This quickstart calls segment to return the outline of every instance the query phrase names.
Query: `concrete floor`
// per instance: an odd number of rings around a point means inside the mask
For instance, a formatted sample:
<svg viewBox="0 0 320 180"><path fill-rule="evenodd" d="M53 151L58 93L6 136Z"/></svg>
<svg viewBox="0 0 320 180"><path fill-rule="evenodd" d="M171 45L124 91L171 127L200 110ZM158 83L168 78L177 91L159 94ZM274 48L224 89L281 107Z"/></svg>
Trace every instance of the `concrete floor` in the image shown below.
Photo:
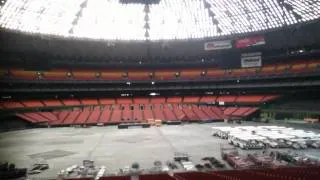
<svg viewBox="0 0 320 180"><path fill-rule="evenodd" d="M8 132L0 134L0 161L7 161L15 163L17 167L30 167L30 165L38 161L49 163L50 169L36 175L31 176L32 179L42 179L55 178L59 171L75 164L81 165L83 159L89 159L95 161L95 165L99 166L103 165L107 167L108 172L115 172L122 168L135 162L139 163L142 169L147 169L153 166L153 162L157 160L164 162L173 159L175 152L184 152L191 155L191 160L196 164L205 156L213 156L221 160L220 145L227 145L227 141L212 136L211 126L228 126L228 124L222 123L212 123L210 124L196 124L180 125L144 128L119 129L115 126L83 128L70 128L72 127L35 129ZM320 150L312 149L303 150L303 152L320 158ZM253 123L245 123L241 125L256 125Z"/></svg>

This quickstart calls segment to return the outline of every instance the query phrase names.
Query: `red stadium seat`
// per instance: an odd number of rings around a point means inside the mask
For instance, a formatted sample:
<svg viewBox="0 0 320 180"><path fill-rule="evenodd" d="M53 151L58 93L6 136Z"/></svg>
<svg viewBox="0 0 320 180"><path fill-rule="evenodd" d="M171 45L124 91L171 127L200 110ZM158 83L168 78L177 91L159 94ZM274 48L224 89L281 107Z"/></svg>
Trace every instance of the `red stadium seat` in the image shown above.
<svg viewBox="0 0 320 180"><path fill-rule="evenodd" d="M115 109L114 111L113 109L110 119L110 121L108 122L113 123L120 123L124 122L122 120L122 110Z"/></svg>
<svg viewBox="0 0 320 180"><path fill-rule="evenodd" d="M91 113L88 108L86 108L81 112L80 113L77 117L73 123L74 124L84 124L87 120L89 116Z"/></svg>
<svg viewBox="0 0 320 180"><path fill-rule="evenodd" d="M146 110L143 110L143 115L146 121L147 120L155 119L154 114L153 116L153 111L148 109L144 109Z"/></svg>
<svg viewBox="0 0 320 180"><path fill-rule="evenodd" d="M117 98L116 101L117 104L132 104L132 98Z"/></svg>
<svg viewBox="0 0 320 180"><path fill-rule="evenodd" d="M60 100L44 100L42 101L44 105L49 107L56 106L63 106Z"/></svg>
<svg viewBox="0 0 320 180"><path fill-rule="evenodd" d="M136 104L148 104L149 102L149 98L143 98L135 97L137 98L133 98L133 103Z"/></svg>
<svg viewBox="0 0 320 180"><path fill-rule="evenodd" d="M229 107L227 108L222 112L226 115L230 115L239 109L237 108L239 107Z"/></svg>
<svg viewBox="0 0 320 180"><path fill-rule="evenodd" d="M216 101L221 102L234 102L236 100L237 96L227 95L225 96L219 96L216 100Z"/></svg>
<svg viewBox="0 0 320 180"><path fill-rule="evenodd" d="M80 99L82 105L98 105L98 100L96 99Z"/></svg>
<svg viewBox="0 0 320 180"><path fill-rule="evenodd" d="M81 105L80 101L76 99L65 99L62 101L64 105L69 106L74 106Z"/></svg>
<svg viewBox="0 0 320 180"><path fill-rule="evenodd" d="M22 108L27 107L25 105L20 102L16 101L17 102L12 101L14 102L6 102L4 103L4 107L9 108Z"/></svg>
<svg viewBox="0 0 320 180"><path fill-rule="evenodd" d="M87 120L85 123L88 124L97 124L99 120L101 113L100 108L101 107L98 106L94 107L93 111L92 111Z"/></svg>
<svg viewBox="0 0 320 180"><path fill-rule="evenodd" d="M182 101L182 97L180 97L176 96L178 97L168 97L166 102L169 103L181 103Z"/></svg>
<svg viewBox="0 0 320 180"><path fill-rule="evenodd" d="M200 98L201 97L195 96L187 96L183 98L183 103L198 103Z"/></svg>
<svg viewBox="0 0 320 180"><path fill-rule="evenodd" d="M62 123L63 124L68 125L72 125L76 120L80 114L81 112L78 110L74 110L76 111L71 111L66 117Z"/></svg>
<svg viewBox="0 0 320 180"><path fill-rule="evenodd" d="M241 95L237 97L236 102L252 103L256 103L261 102L264 97L263 95Z"/></svg>
<svg viewBox="0 0 320 180"><path fill-rule="evenodd" d="M216 96L204 96L200 98L200 102L204 103L208 103L215 102L217 98Z"/></svg>
<svg viewBox="0 0 320 180"><path fill-rule="evenodd" d="M171 109L170 109L167 107L163 109L163 112L166 118L164 119L167 121L177 121L178 119Z"/></svg>
<svg viewBox="0 0 320 180"><path fill-rule="evenodd" d="M110 107L105 107L103 111L102 111L100 116L99 119L98 123L101 123L106 124L111 122L111 117L112 111L108 109Z"/></svg>
<svg viewBox="0 0 320 180"><path fill-rule="evenodd" d="M167 100L163 97L154 97L150 98L150 103L152 104L156 104L159 103L157 104L161 103L165 103L166 101Z"/></svg>
<svg viewBox="0 0 320 180"><path fill-rule="evenodd" d="M106 105L115 104L116 103L115 99L111 98L100 98L99 101L101 105Z"/></svg>
<svg viewBox="0 0 320 180"><path fill-rule="evenodd" d="M30 100L28 101L24 101L20 102L22 103L27 107L43 107L44 106L42 102L38 100Z"/></svg>

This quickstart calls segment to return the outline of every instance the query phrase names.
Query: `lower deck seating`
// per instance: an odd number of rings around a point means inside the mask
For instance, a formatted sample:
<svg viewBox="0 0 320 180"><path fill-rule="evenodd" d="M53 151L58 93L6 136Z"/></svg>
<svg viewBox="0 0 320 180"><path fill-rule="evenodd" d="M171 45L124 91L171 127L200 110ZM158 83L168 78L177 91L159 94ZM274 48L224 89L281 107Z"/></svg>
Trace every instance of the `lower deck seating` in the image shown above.
<svg viewBox="0 0 320 180"><path fill-rule="evenodd" d="M250 107L228 107L204 106L180 104L143 104L127 104L123 105L112 105L88 107L82 109L66 110L51 112L43 112L21 113L15 115L31 123L38 123L47 122L51 125L74 125L89 124L93 125L100 124L108 124L129 123L133 122L138 123L145 123L149 120L156 119L164 121L219 121L233 116L240 117L246 117L258 110L258 108Z"/></svg>
<svg viewBox="0 0 320 180"><path fill-rule="evenodd" d="M147 98L149 97L121 98L96 98L88 99L90 98L76 99L77 98L70 99L66 99L56 100L58 99L50 100L35 100L11 101L4 101L0 102L0 106L1 105L8 109L23 108L33 108L67 106L73 106L77 107L86 106L93 106L121 104L123 105L134 104L166 104L196 104L201 103L201 104L222 102L227 103L250 104L259 104L276 99L280 96L278 95L221 95L219 96L194 96L172 97L155 97Z"/></svg>

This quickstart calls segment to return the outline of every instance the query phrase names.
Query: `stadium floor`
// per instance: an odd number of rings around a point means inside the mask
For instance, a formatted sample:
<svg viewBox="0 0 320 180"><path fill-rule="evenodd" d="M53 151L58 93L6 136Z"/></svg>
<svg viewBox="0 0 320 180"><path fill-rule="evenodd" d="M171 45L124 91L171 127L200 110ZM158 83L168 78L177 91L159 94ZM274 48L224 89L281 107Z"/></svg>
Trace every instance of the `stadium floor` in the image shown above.
<svg viewBox="0 0 320 180"><path fill-rule="evenodd" d="M17 167L29 167L34 163L38 161L43 161L49 164L50 168L42 173L30 176L33 179L42 179L55 178L59 171L75 164L82 165L82 160L89 159L95 161L95 165L99 166L103 165L107 167L108 172L114 172L135 162L139 163L141 169L153 167L154 161L159 160L163 162L173 159L175 152L181 152L188 153L194 163L198 163L205 156L214 156L221 160L221 154L220 149L221 145L227 145L227 141L212 136L211 126L228 126L231 124L221 123L210 123L208 124L193 124L179 125L145 128L117 129L116 126L81 128L62 127L64 128L46 128L25 130L8 132L0 134L0 161L7 161L15 163ZM316 149L299 150L299 151L320 158L320 151ZM266 124L244 123L241 125L264 125ZM244 151L248 153L253 151Z"/></svg>

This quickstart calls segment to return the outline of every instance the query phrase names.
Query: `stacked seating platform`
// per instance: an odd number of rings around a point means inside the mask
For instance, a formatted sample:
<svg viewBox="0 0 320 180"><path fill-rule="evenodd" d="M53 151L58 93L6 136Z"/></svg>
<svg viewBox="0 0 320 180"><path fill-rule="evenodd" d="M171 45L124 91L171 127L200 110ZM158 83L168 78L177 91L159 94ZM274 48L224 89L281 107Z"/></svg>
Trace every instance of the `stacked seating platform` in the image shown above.
<svg viewBox="0 0 320 180"><path fill-rule="evenodd" d="M195 122L199 123L216 122L220 122L233 117L246 117L257 111L260 108L254 107L229 107L225 108L214 106L187 104L168 104L165 103L161 104L120 104L97 106L79 108L75 108L72 110L59 110L52 112L42 112L18 113L15 115L24 120L34 124L43 123L47 123L51 126L58 126L65 125L63 126L76 125L113 125L118 124L120 128L127 128L131 126L141 126L145 127L144 123L148 123L151 120L160 120L165 124L180 124L184 122Z"/></svg>

